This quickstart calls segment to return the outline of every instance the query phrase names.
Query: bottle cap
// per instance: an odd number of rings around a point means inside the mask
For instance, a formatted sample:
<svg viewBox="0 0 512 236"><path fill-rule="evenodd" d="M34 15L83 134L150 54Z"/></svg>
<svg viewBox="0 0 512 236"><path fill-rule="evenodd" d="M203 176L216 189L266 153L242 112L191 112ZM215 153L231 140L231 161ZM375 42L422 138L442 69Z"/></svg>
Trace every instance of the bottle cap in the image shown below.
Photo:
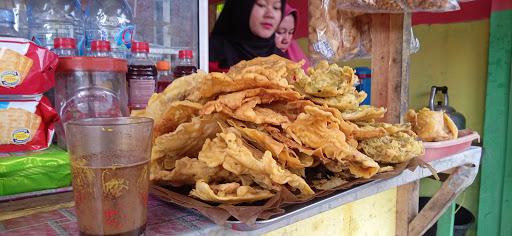
<svg viewBox="0 0 512 236"><path fill-rule="evenodd" d="M158 61L156 64L157 70L163 71L167 71L170 70L170 63L167 61Z"/></svg>
<svg viewBox="0 0 512 236"><path fill-rule="evenodd" d="M67 49L76 49L76 40L73 38L54 38L54 48Z"/></svg>
<svg viewBox="0 0 512 236"><path fill-rule="evenodd" d="M15 23L14 16L14 14L12 10L8 9L0 9L0 22L5 22L13 24Z"/></svg>
<svg viewBox="0 0 512 236"><path fill-rule="evenodd" d="M179 53L179 59L191 59L193 58L193 54L192 50L180 50Z"/></svg>
<svg viewBox="0 0 512 236"><path fill-rule="evenodd" d="M142 42L132 41L131 50L131 52L142 52L149 53L149 44L146 42Z"/></svg>
<svg viewBox="0 0 512 236"><path fill-rule="evenodd" d="M91 44L91 51L106 51L110 52L111 50L110 42L106 40L93 40Z"/></svg>

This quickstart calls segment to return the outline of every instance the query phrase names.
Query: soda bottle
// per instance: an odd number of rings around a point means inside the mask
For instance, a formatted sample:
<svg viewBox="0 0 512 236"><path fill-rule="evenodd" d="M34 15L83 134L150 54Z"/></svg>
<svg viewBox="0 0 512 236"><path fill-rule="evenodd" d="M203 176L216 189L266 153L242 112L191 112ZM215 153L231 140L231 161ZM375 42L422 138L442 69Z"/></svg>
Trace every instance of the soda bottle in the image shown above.
<svg viewBox="0 0 512 236"><path fill-rule="evenodd" d="M18 37L20 36L14 27L15 21L13 10L4 8L0 8L0 36L5 37Z"/></svg>
<svg viewBox="0 0 512 236"><path fill-rule="evenodd" d="M59 57L66 56L76 56L76 40L73 38L55 38L54 41L54 48L52 51L58 55Z"/></svg>
<svg viewBox="0 0 512 236"><path fill-rule="evenodd" d="M132 54L128 64L128 71L126 77L128 81L129 91L129 105L132 110L144 109L147 105L149 99L155 91L156 87L157 71L154 62L148 57L149 49L149 44L146 42L132 42L131 50Z"/></svg>
<svg viewBox="0 0 512 236"><path fill-rule="evenodd" d="M75 38L78 44L79 54L83 56L84 33L83 22L83 18L80 1L76 0L47 0L43 1L39 0L27 0L27 4L29 31L30 38L36 43L49 49L54 48L54 39L59 37L68 38Z"/></svg>
<svg viewBox="0 0 512 236"><path fill-rule="evenodd" d="M170 63L166 61L158 61L156 65L157 71L158 71L157 90L158 93L162 92L168 85L172 82L173 78L170 72L171 66L170 68Z"/></svg>
<svg viewBox="0 0 512 236"><path fill-rule="evenodd" d="M175 66L173 72L175 80L176 79L196 72L197 70L196 66L193 63L193 54L192 50L180 50L179 53L179 60L177 66Z"/></svg>
<svg viewBox="0 0 512 236"><path fill-rule="evenodd" d="M111 57L111 49L110 42L106 40L93 40L91 44L91 56L94 57Z"/></svg>
<svg viewBox="0 0 512 236"><path fill-rule="evenodd" d="M88 0L85 17L85 23L87 43L87 48L91 48L93 40L105 40L110 41L112 57L125 59L129 53L133 36L134 28L132 12L131 8L126 0Z"/></svg>

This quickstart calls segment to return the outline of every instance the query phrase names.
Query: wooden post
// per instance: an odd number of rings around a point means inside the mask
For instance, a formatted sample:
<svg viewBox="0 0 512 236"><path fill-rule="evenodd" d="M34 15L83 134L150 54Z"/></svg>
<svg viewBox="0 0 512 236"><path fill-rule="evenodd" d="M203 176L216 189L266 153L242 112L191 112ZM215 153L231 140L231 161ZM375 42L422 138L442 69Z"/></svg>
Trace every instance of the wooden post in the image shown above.
<svg viewBox="0 0 512 236"><path fill-rule="evenodd" d="M411 24L410 14L373 14L371 34L372 38L372 86L371 105L379 107L386 107L388 110L384 119L385 122L396 123L400 122L408 108L409 61L411 34L410 28ZM408 235L408 225L416 215L418 211L419 181L414 182L397 188L397 204L396 235Z"/></svg>

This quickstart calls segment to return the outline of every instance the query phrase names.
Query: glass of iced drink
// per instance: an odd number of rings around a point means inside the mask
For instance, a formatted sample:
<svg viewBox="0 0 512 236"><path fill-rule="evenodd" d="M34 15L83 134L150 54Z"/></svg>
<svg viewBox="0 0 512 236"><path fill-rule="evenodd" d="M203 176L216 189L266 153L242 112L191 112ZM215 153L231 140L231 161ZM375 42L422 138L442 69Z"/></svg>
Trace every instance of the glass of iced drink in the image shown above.
<svg viewBox="0 0 512 236"><path fill-rule="evenodd" d="M149 183L149 160L150 162L153 120L149 118L131 117L120 117L118 118L97 118L85 119L67 122L65 127L68 150L71 160L72 179L76 212L78 220L80 235L144 235L147 216L147 207Z"/></svg>

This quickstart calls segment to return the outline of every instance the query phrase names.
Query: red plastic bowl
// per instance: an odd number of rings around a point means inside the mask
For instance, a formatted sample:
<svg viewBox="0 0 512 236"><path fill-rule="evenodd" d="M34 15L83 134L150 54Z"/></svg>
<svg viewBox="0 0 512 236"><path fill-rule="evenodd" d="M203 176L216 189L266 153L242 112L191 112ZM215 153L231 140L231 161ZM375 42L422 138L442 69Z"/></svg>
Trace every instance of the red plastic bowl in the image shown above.
<svg viewBox="0 0 512 236"><path fill-rule="evenodd" d="M423 142L425 150L425 154L421 157L424 161L428 162L452 155L460 152L468 148L471 144L473 140L478 140L480 143L480 137L478 133L473 131L467 130L461 130L457 139L453 140L434 142Z"/></svg>

